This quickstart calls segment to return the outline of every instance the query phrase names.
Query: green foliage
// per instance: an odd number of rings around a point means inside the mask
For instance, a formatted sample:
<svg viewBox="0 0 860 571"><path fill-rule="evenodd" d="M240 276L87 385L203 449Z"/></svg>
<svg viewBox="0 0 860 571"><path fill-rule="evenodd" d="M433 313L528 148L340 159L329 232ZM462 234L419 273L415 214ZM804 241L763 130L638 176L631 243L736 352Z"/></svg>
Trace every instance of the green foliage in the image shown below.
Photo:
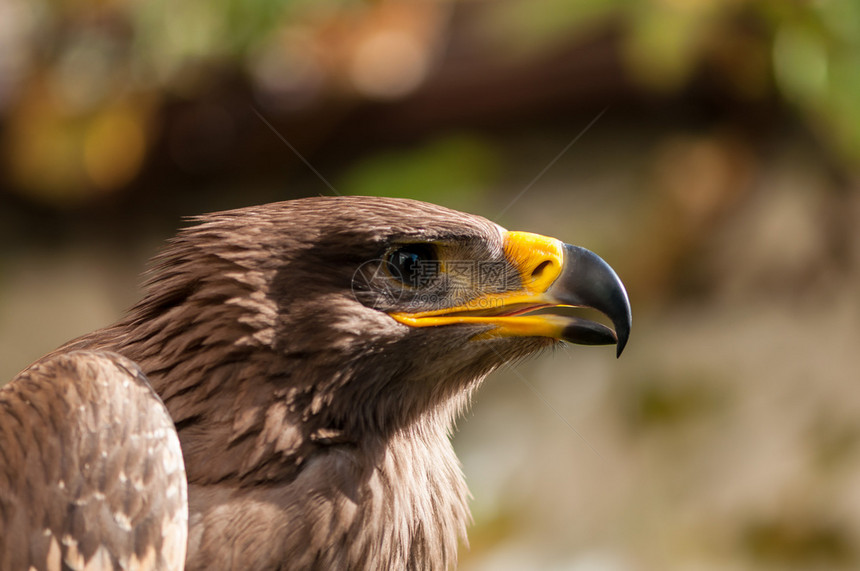
<svg viewBox="0 0 860 571"><path fill-rule="evenodd" d="M518 0L500 3L481 3L461 12L443 3L394 3L353 0L214 0L50 3L43 0L14 0L0 59L0 114L4 125L0 153L16 189L61 204L115 190L137 178L158 135L158 122L166 103L179 96L190 101L205 100L224 78L244 78L248 88L277 109L301 110L329 105L332 101L393 100L422 89L424 80L442 81L452 67L477 77L496 66L527 70L532 61L546 66L556 53L577 53L570 48L596 41L598 73L617 73L619 59L625 79L638 84L643 99L652 91L663 97L684 96L693 79L705 77L741 99L786 101L846 166L860 165L860 4L855 0L822 0L817 2L685 0ZM426 197L468 209L467 190L486 185L495 161L484 142L453 140L433 143L423 150L371 158L346 178L357 191ZM95 125L111 109L121 109L135 135L122 152L108 152L115 142L100 140ZM376 91L367 87L385 80L395 87ZM113 166L117 155L131 157L121 170ZM412 79L398 84L399 78L420 67ZM88 120L77 139L68 135ZM432 183L445 191L428 194ZM123 142L125 134L108 137Z"/></svg>
<svg viewBox="0 0 860 571"><path fill-rule="evenodd" d="M696 74L724 60L721 72L742 96L761 96L762 86L769 84L822 134L847 161L856 164L860 159L860 55L860 4L854 0L825 0L817 2L786 2L782 0L722 2L711 0L688 2L681 0L655 0L575 2L570 0L536 0L531 2L510 2L494 11L486 24L486 36L494 39L499 48L520 56L535 56L599 31L612 28L621 31L621 50L629 75L647 88L666 93L678 92Z"/></svg>
<svg viewBox="0 0 860 571"><path fill-rule="evenodd" d="M641 434L648 429L675 428L681 425L698 421L723 409L727 399L725 394L717 387L721 385L704 375L691 372L688 376L667 378L659 374L655 374L644 377L632 387L628 386L619 401L625 403L625 417L629 422L634 433Z"/></svg>
<svg viewBox="0 0 860 571"><path fill-rule="evenodd" d="M497 156L490 145L484 140L464 135L457 135L434 140L417 148L373 155L365 159L349 169L336 186L342 193L356 195L373 195L410 198L438 203L449 207L467 210L474 209L484 192L491 187L499 168Z"/></svg>

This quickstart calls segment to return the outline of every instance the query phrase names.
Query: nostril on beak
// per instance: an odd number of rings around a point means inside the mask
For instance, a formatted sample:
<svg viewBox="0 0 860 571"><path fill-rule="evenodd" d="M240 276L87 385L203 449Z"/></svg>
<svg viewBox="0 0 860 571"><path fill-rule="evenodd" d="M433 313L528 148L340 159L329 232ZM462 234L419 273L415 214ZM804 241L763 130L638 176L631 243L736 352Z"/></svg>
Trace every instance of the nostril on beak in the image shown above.
<svg viewBox="0 0 860 571"><path fill-rule="evenodd" d="M538 279L547 268L552 265L552 260L544 260L535 267L531 273L531 279L534 280Z"/></svg>
<svg viewBox="0 0 860 571"><path fill-rule="evenodd" d="M560 273L564 264L564 244L556 239L526 232L518 232L514 231L505 233L504 250L505 256L512 267L517 270L524 293L531 295L543 295Z"/></svg>

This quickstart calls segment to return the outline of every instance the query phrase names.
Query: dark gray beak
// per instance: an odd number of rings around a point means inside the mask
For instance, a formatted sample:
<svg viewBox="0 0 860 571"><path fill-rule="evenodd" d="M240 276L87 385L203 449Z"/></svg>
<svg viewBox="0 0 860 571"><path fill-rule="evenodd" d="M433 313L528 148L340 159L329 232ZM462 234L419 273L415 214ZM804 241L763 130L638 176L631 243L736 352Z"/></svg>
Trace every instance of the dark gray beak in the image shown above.
<svg viewBox="0 0 860 571"><path fill-rule="evenodd" d="M601 258L589 250L564 243L564 264L561 273L546 293L556 300L559 304L592 308L604 314L612 321L615 331L599 323L579 318L571 318L571 323L565 327L562 338L566 341L579 344L592 345L616 344L619 357L628 341L632 323L632 313L627 293L620 279L613 269Z"/></svg>

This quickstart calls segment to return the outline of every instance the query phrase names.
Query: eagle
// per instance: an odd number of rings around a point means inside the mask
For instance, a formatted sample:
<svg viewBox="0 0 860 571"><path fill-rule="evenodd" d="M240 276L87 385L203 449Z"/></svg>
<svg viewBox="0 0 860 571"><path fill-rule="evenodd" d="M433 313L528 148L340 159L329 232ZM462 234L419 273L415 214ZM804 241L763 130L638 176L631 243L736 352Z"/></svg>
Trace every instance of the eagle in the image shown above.
<svg viewBox="0 0 860 571"><path fill-rule="evenodd" d="M632 313L625 288L612 268L593 252L542 235L507 230L485 218L413 200L376 197L312 197L203 215L179 233L154 260L141 298L119 322L70 342L31 365L0 390L0 569L443 569L453 567L470 518L465 480L450 441L453 424L482 380L494 369L562 342L616 346L619 356L629 337ZM612 328L558 308L592 307L612 321Z"/></svg>

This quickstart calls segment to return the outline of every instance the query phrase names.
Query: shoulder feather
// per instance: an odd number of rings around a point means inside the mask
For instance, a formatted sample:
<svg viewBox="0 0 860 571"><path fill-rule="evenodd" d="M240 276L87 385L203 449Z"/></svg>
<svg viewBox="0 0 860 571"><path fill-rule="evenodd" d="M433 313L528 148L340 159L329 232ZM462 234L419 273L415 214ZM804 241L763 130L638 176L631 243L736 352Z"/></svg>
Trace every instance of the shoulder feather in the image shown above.
<svg viewBox="0 0 860 571"><path fill-rule="evenodd" d="M51 354L28 368L0 390L0 569L181 569L185 558L188 514L185 470L176 430L167 410L139 368L131 360L110 352L77 351Z"/></svg>

